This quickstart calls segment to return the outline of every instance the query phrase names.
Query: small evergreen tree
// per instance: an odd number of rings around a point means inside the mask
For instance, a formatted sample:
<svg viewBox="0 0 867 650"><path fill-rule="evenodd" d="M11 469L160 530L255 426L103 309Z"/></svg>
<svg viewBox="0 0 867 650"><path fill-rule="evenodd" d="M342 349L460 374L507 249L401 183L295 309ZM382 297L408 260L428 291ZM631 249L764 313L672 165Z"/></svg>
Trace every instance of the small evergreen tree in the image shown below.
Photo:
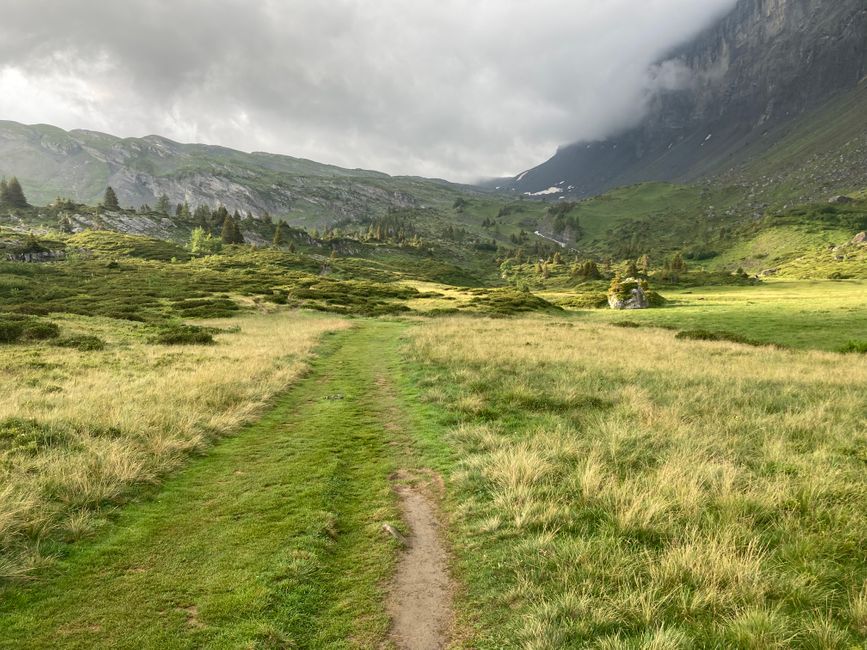
<svg viewBox="0 0 867 650"><path fill-rule="evenodd" d="M233 242L231 243L240 244L244 244L245 240L240 229L239 221L232 219L233 231L233 236L232 234Z"/></svg>
<svg viewBox="0 0 867 650"><path fill-rule="evenodd" d="M226 218L230 218L228 211L222 204L216 210L212 212L211 216L212 230L215 231L219 228L221 228L225 223Z"/></svg>
<svg viewBox="0 0 867 650"><path fill-rule="evenodd" d="M4 180L0 187L0 202L4 207L19 208L27 208L29 205L17 177L11 177L8 182Z"/></svg>
<svg viewBox="0 0 867 650"><path fill-rule="evenodd" d="M157 211L167 216L170 214L171 204L168 196L164 192L159 198L157 204Z"/></svg>
<svg viewBox="0 0 867 650"><path fill-rule="evenodd" d="M103 204L106 210L111 210L115 211L120 210L120 207L117 196L115 192L111 186L108 186L105 191L104 197Z"/></svg>
<svg viewBox="0 0 867 650"><path fill-rule="evenodd" d="M224 244L230 244L235 243L235 229L236 227L231 217L227 213L222 224L221 239Z"/></svg>
<svg viewBox="0 0 867 650"><path fill-rule="evenodd" d="M283 227L283 222L278 222L276 226L273 238L272 243L275 248L281 247L284 242Z"/></svg>

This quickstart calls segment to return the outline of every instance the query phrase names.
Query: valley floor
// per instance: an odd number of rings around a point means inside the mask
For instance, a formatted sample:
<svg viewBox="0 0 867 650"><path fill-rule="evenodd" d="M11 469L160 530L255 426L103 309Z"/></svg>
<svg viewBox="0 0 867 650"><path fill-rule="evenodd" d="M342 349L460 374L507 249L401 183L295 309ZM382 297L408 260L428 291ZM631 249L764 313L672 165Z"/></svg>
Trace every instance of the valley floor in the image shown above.
<svg viewBox="0 0 867 650"><path fill-rule="evenodd" d="M439 535L453 582L443 575L434 576L444 598L453 599L453 622L449 602L435 608L441 628L427 640L437 649L448 635L453 648L549 650L556 648L854 648L867 642L867 491L865 480L867 361L862 355L677 339L675 333L652 325L666 313L689 315L687 307L643 313L644 327L620 328L586 313L495 318L462 315L427 319L355 319L321 328L319 353L308 372L259 420L220 442L132 504L90 538L67 546L55 563L34 573L32 581L0 586L0 648L371 648L394 647L395 593L406 557L398 540L410 531L402 520L412 508ZM290 330L310 317L280 310L262 318ZM683 294L684 302L700 296L726 314L726 289ZM443 526L412 504L413 494L440 505ZM820 313L816 313L811 347L825 347ZM778 299L785 297L785 285L768 286ZM226 353L229 332L212 354ZM861 323L856 298L849 316Z"/></svg>

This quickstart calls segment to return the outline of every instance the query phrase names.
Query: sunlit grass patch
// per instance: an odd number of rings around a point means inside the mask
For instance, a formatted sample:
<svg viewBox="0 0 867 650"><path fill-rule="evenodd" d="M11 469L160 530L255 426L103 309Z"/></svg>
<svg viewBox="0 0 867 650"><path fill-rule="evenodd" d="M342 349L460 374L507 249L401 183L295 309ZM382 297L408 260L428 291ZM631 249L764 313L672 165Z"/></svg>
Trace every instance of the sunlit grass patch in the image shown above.
<svg viewBox="0 0 867 650"><path fill-rule="evenodd" d="M867 484L863 469L867 437L862 395L867 393L867 363L858 356L751 347L727 340L676 340L676 333L660 329L599 327L583 321L530 318L507 321L444 319L418 326L412 350L429 381L426 395L458 418L447 438L458 461L452 469L454 538L467 594L462 606L472 613L479 647L569 648L574 647L854 647L866 640L864 586L867 582Z"/></svg>
<svg viewBox="0 0 867 650"><path fill-rule="evenodd" d="M18 344L4 348L0 363L0 556L0 577L13 577L42 562L41 556L53 554L56 542L85 536L103 511L125 500L134 485L153 482L180 465L189 454L203 449L217 437L229 433L259 414L269 399L302 374L315 344L323 333L345 327L344 321L281 312L270 316L249 315L230 321L208 321L208 327L175 327L170 333L190 334L184 348L149 344L153 331L147 326L97 318L57 317L63 336L55 342ZM208 341L200 340L199 333L206 333Z"/></svg>

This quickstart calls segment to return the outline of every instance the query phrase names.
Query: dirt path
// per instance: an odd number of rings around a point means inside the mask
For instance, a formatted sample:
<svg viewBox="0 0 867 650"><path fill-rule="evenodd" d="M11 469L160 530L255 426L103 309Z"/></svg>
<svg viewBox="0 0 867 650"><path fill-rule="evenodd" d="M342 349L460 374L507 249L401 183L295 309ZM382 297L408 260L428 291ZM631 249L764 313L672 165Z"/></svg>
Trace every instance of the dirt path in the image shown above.
<svg viewBox="0 0 867 650"><path fill-rule="evenodd" d="M400 559L397 568L389 604L389 612L393 620L392 639L400 650L437 650L447 647L448 633L452 618L452 591L448 571L447 555L442 541L440 527L433 500L420 488L401 485L396 490L400 498L403 517L410 530L407 546Z"/></svg>
<svg viewBox="0 0 867 650"><path fill-rule="evenodd" d="M384 642L414 650L445 647L450 619L450 595L445 555L434 509L418 482L393 479L403 471L418 471L412 445L420 418L391 382L401 362L398 343L403 324L366 321L325 341L309 375L276 402L274 408L259 421L219 443L168 480L153 495L122 508L115 522L94 538L72 546L50 574L30 585L0 587L0 648L127 648L182 650L206 647L376 648ZM402 512L411 531L411 545L396 560L382 536L382 523L399 519Z"/></svg>

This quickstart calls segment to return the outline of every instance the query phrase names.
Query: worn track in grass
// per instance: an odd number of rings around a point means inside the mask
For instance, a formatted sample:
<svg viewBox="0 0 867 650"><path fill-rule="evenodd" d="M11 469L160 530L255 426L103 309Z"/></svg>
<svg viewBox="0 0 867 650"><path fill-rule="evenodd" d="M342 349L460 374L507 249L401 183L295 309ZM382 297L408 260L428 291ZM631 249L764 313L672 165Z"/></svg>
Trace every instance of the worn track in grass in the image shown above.
<svg viewBox="0 0 867 650"><path fill-rule="evenodd" d="M376 647L388 640L392 624L385 606L396 562L396 543L382 535L381 522L399 520L398 498L388 477L407 463L410 422L395 391L389 389L389 372L399 361L397 343L402 324L365 321L352 330L332 335L324 344L311 374L280 400L265 418L221 443L141 502L129 505L99 537L70 546L67 557L33 583L0 589L0 648L240 648L245 647L292 648Z"/></svg>

